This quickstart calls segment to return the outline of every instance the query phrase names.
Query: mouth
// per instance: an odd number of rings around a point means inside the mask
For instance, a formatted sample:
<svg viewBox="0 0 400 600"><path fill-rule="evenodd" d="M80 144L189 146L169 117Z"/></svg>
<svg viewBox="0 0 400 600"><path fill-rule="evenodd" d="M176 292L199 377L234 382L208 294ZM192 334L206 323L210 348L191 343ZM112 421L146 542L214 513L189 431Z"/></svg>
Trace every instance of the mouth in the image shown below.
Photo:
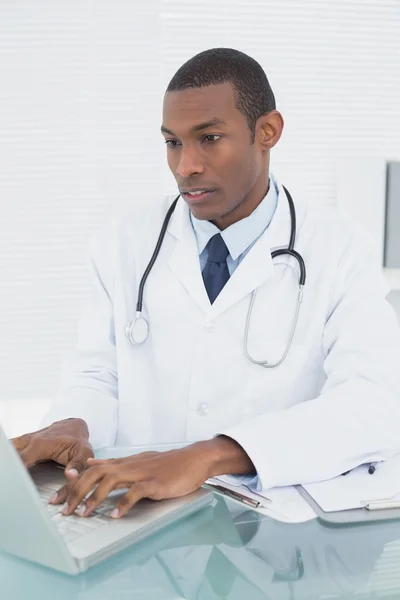
<svg viewBox="0 0 400 600"><path fill-rule="evenodd" d="M186 201L191 204L198 203L210 198L217 190L203 190L199 188L198 190L183 192L181 194Z"/></svg>

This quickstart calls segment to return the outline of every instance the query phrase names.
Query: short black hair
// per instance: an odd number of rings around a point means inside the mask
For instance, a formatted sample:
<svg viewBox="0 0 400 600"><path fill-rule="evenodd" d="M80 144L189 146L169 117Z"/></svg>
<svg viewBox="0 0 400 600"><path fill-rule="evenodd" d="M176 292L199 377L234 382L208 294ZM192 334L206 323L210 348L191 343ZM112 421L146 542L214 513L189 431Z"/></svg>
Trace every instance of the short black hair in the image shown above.
<svg viewBox="0 0 400 600"><path fill-rule="evenodd" d="M182 65L175 74L168 85L166 92L178 91L190 88L197 88L229 82L233 87L236 100L236 106L247 120L251 135L251 143L254 143L256 122L260 116L270 112L276 108L275 98L266 75L260 64L256 60L244 53L235 49L227 48L213 48L199 53Z"/></svg>

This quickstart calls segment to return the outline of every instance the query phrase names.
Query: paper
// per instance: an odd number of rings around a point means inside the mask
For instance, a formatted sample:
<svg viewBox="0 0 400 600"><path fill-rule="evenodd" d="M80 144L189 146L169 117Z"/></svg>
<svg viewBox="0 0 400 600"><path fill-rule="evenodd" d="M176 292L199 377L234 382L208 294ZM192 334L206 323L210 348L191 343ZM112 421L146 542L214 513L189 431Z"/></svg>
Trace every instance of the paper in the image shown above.
<svg viewBox="0 0 400 600"><path fill-rule="evenodd" d="M257 509L262 513L278 521L289 523L301 523L316 518L316 514L312 508L294 487L289 486L272 488L266 491L271 501L267 508Z"/></svg>
<svg viewBox="0 0 400 600"><path fill-rule="evenodd" d="M354 469L345 476L341 475L330 480L304 485L303 487L317 503L324 512L331 512L365 507L366 505L375 501L400 499L400 455L377 464L375 473L371 475L368 472L368 465L362 465Z"/></svg>

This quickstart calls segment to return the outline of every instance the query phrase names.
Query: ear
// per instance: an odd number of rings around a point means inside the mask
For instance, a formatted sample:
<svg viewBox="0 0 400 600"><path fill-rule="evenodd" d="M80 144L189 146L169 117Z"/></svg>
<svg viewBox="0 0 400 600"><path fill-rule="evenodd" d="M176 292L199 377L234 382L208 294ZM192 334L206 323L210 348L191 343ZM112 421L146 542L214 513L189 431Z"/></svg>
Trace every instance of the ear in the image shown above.
<svg viewBox="0 0 400 600"><path fill-rule="evenodd" d="M261 116L256 123L256 137L262 149L269 150L275 146L279 140L283 131L284 123L283 118L280 112L276 110L271 111L271 112Z"/></svg>

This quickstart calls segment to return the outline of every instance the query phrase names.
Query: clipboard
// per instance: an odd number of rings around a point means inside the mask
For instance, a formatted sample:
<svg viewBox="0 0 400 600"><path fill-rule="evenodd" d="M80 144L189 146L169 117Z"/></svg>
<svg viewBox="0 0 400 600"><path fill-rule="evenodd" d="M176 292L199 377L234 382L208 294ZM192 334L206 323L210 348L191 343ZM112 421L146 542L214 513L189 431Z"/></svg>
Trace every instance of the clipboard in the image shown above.
<svg viewBox="0 0 400 600"><path fill-rule="evenodd" d="M312 497L301 485L294 486L299 493L307 502L315 512L319 521L323 524L328 526L353 525L383 521L400 520L400 512L399 501L395 508L385 508L371 510L365 507L329 512L324 511Z"/></svg>

